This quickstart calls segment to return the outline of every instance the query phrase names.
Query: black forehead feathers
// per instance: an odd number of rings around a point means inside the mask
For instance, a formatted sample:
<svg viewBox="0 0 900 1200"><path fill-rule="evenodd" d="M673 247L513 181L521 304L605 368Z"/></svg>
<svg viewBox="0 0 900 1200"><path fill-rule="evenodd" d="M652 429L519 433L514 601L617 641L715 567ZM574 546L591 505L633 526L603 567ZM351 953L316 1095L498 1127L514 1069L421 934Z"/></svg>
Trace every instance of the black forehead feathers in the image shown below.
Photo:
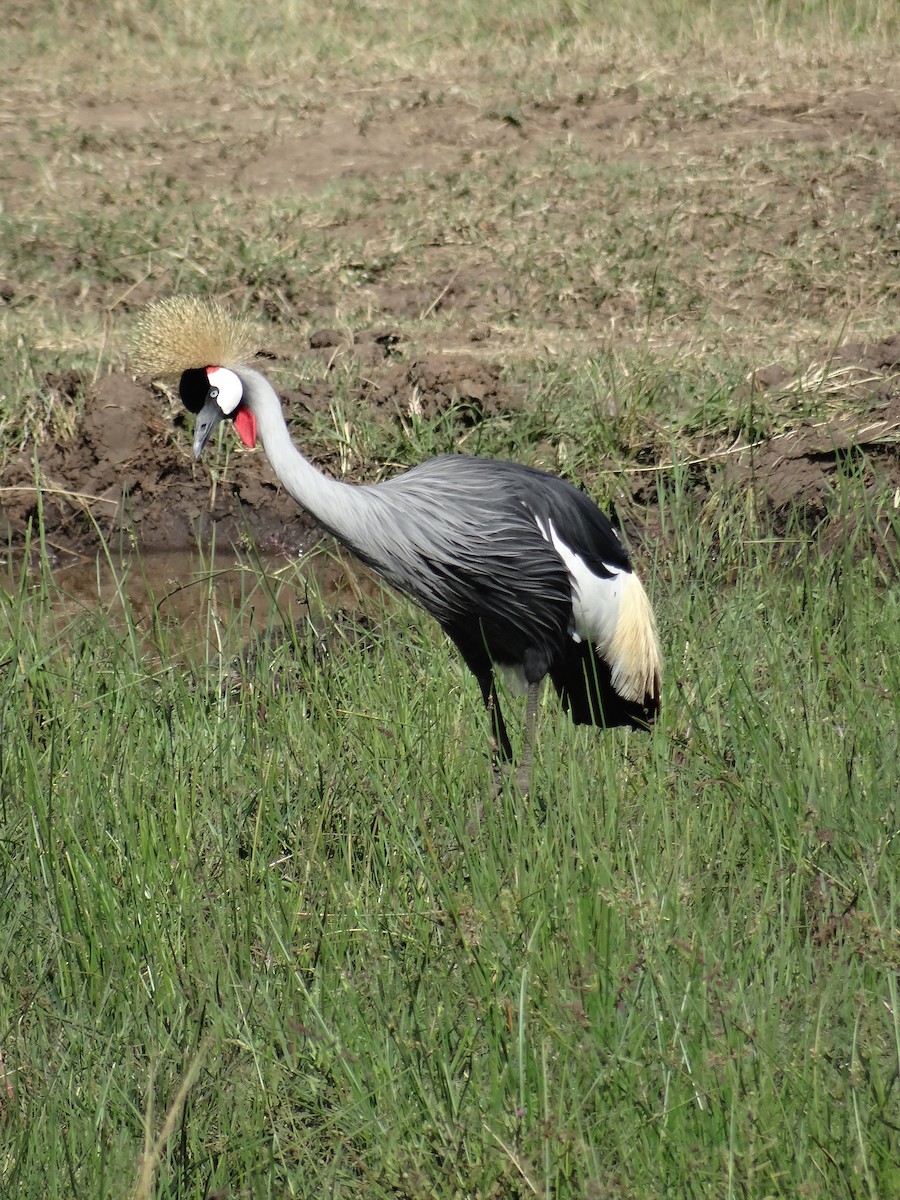
<svg viewBox="0 0 900 1200"><path fill-rule="evenodd" d="M203 407L209 390L209 385L206 368L192 368L183 372L179 385L179 395L186 408L193 414L199 413Z"/></svg>

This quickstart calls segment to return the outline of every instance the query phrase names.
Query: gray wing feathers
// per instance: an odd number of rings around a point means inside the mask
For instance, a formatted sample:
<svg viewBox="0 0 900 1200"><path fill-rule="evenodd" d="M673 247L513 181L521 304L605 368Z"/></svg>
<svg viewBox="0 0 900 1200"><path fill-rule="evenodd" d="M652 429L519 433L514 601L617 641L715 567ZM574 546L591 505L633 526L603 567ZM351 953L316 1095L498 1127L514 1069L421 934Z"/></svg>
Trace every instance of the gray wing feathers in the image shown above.
<svg viewBox="0 0 900 1200"><path fill-rule="evenodd" d="M513 463L454 455L433 459L382 484L352 488L343 493L353 505L355 537L345 522L341 534L357 555L428 610L456 642L474 670L476 659L524 667L528 675L540 678L563 651L572 627L572 583L565 563L543 533L550 525L598 576L609 576L607 564L630 571L629 558L607 518L588 497L560 478Z"/></svg>
<svg viewBox="0 0 900 1200"><path fill-rule="evenodd" d="M566 566L543 536L512 471L496 469L514 465L450 455L430 462L374 487L353 489L366 497L357 510L358 537L351 539L352 549L398 587L415 597L448 629L464 622L516 628L538 640L556 642L567 630L571 614L571 591Z"/></svg>

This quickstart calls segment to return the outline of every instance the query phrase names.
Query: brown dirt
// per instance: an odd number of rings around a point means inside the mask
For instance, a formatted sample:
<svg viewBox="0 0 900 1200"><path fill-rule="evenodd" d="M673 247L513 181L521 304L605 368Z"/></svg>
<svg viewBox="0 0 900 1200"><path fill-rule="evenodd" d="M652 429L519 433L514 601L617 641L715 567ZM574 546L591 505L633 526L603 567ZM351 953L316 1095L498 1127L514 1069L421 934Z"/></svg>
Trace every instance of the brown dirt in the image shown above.
<svg viewBox="0 0 900 1200"><path fill-rule="evenodd" d="M97 188L97 164L103 161L103 186L111 192L133 180L136 172L164 171L207 197L226 185L231 190L316 193L342 179L401 176L406 171L464 168L482 155L498 155L511 148L517 159L533 160L562 138L576 140L589 157L629 160L694 156L699 160L741 142L822 143L833 144L863 131L873 140L893 141L900 118L900 92L888 85L780 92L776 99L747 80L729 101L679 93L676 89L648 100L634 83L624 88L567 91L563 80L555 97L486 107L452 91L433 93L426 81L408 80L364 93L308 92L300 106L280 96L243 92L233 99L162 88L114 98L84 96L80 102L36 95L32 88L10 88L0 114L17 114L23 145L34 145L34 129L65 127L78 142L80 171L67 171L55 186L78 191ZM9 196L16 202L27 199L45 169L36 153L13 160L16 130L12 129L7 161Z"/></svg>
<svg viewBox="0 0 900 1200"><path fill-rule="evenodd" d="M87 96L79 104L12 88L0 108L11 139L1 157L9 209L27 206L46 167L39 142L24 154L22 139L41 129L65 128L80 150L53 178L59 203L83 198L104 181L97 205L144 173L163 171L184 180L185 195L207 196L218 191L319 192L346 177L389 179L417 169L463 170L488 154L535 161L562 140L576 139L586 159L713 164L719 155L751 143L836 145L865 131L873 144L893 141L900 121L900 93L888 86L847 87L838 91L755 94L752 79L729 101L703 103L703 97L658 96L649 101L636 86L572 93L516 106L489 108L456 94L430 96L427 84L408 80L366 96L307 96L288 120L278 122L264 93L224 102L165 90L112 100ZM221 544L248 534L260 542L298 550L309 541L312 525L274 480L261 452L232 454L224 481L212 483L209 468L190 459L186 438L172 435L184 418L178 407L118 372L91 386L75 376L46 379L46 389L62 397L87 392L84 416L68 438L25 449L0 474L0 522L12 542L21 543L38 506L34 461L38 464L46 529L52 547L77 551L97 545L98 538L134 537L145 549L177 549L208 538L214 525ZM465 261L456 244L433 246L433 269L428 279L374 278L367 285L373 313L384 325L348 337L324 327L310 337L310 354L332 365L351 360L358 367L363 396L384 421L432 415L460 402L475 422L498 411L516 411L524 401L480 343L493 312L519 305L496 262ZM822 378L835 395L833 414L726 458L711 455L705 486L737 486L749 482L785 525L795 511L812 527L827 513L833 475L853 455L866 456L870 488L900 487L897 453L899 337L876 344L846 344L832 357ZM787 202L791 182L755 163L761 213L777 214L763 228L748 222L742 238L789 239L792 223L816 222L819 209L832 221L885 187L879 167L847 158L853 186L828 188L835 181L811 180L809 197ZM443 310L453 315L459 343L446 354L399 346L390 319L421 318ZM289 309L292 319L327 319L335 298L272 278L265 301ZM284 396L297 422L328 408L333 396L326 375ZM787 392L796 381L783 367L757 371L754 387ZM15 304L29 293L25 279L0 279L0 304ZM732 300L740 306L772 306L765 280ZM156 294L154 285L140 280L126 292L131 308ZM629 317L626 301L607 297L594 313L601 317L613 303L613 321ZM350 231L367 239L378 237L377 210L366 227ZM698 209L678 217L697 222L709 215Z"/></svg>
<svg viewBox="0 0 900 1200"><path fill-rule="evenodd" d="M897 447L900 434L900 389L867 411L802 422L796 428L747 449L730 461L718 480L720 487L751 488L759 509L772 511L774 529L781 534L824 532L829 544L837 544L854 534L887 495L900 496L900 458ZM835 482L839 471L855 470L860 476L867 504L850 514L834 510ZM880 518L858 542L887 561L898 561L897 540L885 518Z"/></svg>
<svg viewBox="0 0 900 1200"><path fill-rule="evenodd" d="M175 433L190 421L179 403L117 371L86 387L74 372L46 383L66 398L87 391L83 415L70 438L26 448L5 467L0 485L0 517L8 543L22 544L42 505L46 537L51 551L81 553L97 547L100 535L113 547L136 541L144 551L177 551L210 541L214 526L218 546L229 546L249 537L264 550L299 554L315 537L315 525L280 486L260 448L249 453L236 445L223 476L216 480L207 464L193 461L186 438ZM335 331L319 330L310 337L312 357L321 356L331 368L352 361L361 371L360 390L377 421L396 421L415 416L429 418L456 403L464 420L473 423L498 412L516 410L523 401L518 389L501 382L499 366L474 356L431 354L398 361L390 353L398 338L392 330L364 331L347 343ZM333 389L327 379L303 383L282 395L299 439L311 415L329 411ZM339 474L340 463L326 458L317 461L318 466Z"/></svg>

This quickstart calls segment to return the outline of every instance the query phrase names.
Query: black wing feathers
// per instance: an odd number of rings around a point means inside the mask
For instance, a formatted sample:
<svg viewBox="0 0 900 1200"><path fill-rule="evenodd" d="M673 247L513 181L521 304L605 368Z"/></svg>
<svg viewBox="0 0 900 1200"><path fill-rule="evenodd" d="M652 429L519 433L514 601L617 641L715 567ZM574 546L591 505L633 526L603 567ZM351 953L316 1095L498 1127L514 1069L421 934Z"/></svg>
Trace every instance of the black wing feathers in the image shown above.
<svg viewBox="0 0 900 1200"><path fill-rule="evenodd" d="M612 688L610 667L601 657L592 643L585 641L578 643L568 638L562 652L551 666L550 677L564 707L576 724L588 724L610 728L618 726L647 729L652 721L656 711L650 706L625 700Z"/></svg>
<svg viewBox="0 0 900 1200"><path fill-rule="evenodd" d="M591 498L567 481L532 468L519 468L523 473L523 498L534 515L543 522L550 520L559 538L582 558L589 569L600 577L609 577L608 564L620 569L630 570L629 556L612 524Z"/></svg>

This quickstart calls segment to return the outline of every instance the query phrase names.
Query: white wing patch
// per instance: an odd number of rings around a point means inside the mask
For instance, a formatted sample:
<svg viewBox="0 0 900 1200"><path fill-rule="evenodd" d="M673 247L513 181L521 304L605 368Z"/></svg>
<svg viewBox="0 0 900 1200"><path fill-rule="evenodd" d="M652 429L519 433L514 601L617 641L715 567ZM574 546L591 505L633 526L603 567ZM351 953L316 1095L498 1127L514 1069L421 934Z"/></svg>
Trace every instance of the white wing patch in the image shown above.
<svg viewBox="0 0 900 1200"><path fill-rule="evenodd" d="M602 564L610 573L610 578L603 578L592 572L581 557L559 537L549 520L545 526L538 522L539 531L554 547L568 570L573 590L573 626L572 635L577 641L591 640L605 657L615 635L619 619L624 582L629 574L607 563Z"/></svg>
<svg viewBox="0 0 900 1200"><path fill-rule="evenodd" d="M603 567L611 573L609 579L596 575L578 554L559 537L549 520L545 526L537 521L540 532L553 546L567 568L572 584L573 626L571 633L575 641L590 640L611 667L613 687L624 699L643 703L647 697L658 693L661 662L653 612L641 582L634 573L604 562Z"/></svg>

